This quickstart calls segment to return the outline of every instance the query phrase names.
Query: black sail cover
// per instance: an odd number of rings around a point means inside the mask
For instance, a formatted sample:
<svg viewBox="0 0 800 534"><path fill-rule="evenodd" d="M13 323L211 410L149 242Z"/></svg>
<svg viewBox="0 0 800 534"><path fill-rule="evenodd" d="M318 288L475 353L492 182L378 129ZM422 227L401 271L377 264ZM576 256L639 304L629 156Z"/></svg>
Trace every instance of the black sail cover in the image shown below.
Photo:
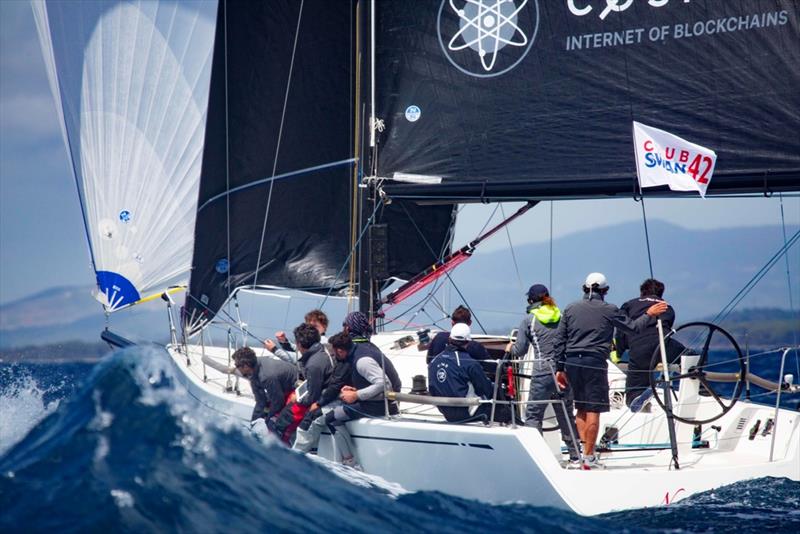
<svg viewBox="0 0 800 534"><path fill-rule="evenodd" d="M394 198L452 201L551 198L583 198L633 194L637 190L632 129L632 120L662 129L717 151L718 160L708 194L800 189L800 3L795 0L618 0L448 0L406 3L387 0L377 2L377 115L386 125L379 137L379 175L413 181L388 181L384 191Z"/></svg>
<svg viewBox="0 0 800 534"><path fill-rule="evenodd" d="M349 257L353 186L356 96L355 43L358 3L350 0L260 1L229 0L220 3L217 26L190 286L185 307L185 321L192 332L216 315L234 289L246 285L274 286L323 293L345 286L348 269L339 274ZM389 275L406 278L422 270L435 260L424 242L438 250L446 246L452 219L450 206L410 207L426 239L409 230L409 219L399 202L379 211L378 222L388 224ZM290 69L292 73L283 121L282 116Z"/></svg>

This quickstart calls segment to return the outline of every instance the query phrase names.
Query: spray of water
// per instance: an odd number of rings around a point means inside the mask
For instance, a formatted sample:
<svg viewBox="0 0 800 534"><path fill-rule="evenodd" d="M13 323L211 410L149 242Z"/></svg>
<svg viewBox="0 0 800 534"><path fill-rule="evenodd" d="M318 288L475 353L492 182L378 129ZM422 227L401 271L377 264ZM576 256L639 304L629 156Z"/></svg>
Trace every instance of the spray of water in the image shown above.
<svg viewBox="0 0 800 534"><path fill-rule="evenodd" d="M4 454L9 448L21 440L40 421L58 407L59 400L45 401L45 394L50 390L43 388L31 375L23 374L13 378L7 386L0 390L0 413L4 422L0 426L0 457Z"/></svg>

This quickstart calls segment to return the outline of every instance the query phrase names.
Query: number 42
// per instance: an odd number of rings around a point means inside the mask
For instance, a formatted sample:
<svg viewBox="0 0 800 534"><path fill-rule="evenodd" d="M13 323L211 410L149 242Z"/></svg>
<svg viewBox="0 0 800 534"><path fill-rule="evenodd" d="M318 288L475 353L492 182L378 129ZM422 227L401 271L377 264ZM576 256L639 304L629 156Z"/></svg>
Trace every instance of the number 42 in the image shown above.
<svg viewBox="0 0 800 534"><path fill-rule="evenodd" d="M708 180L707 176L712 167L713 161L709 156L701 155L697 154L688 168L689 175L691 173L693 179L700 184L707 184L709 180ZM701 163L705 165L704 170L698 179Z"/></svg>

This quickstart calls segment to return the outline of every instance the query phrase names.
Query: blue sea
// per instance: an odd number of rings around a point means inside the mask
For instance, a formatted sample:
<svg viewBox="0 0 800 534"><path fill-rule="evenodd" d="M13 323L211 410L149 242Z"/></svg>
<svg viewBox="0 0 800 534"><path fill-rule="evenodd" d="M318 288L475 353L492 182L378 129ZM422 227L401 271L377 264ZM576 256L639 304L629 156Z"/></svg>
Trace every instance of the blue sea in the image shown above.
<svg viewBox="0 0 800 534"><path fill-rule="evenodd" d="M391 483L295 453L269 440L265 441L193 403L176 379L176 372L165 353L152 349L134 348L112 354L97 364L0 364L0 532L188 532L257 531L300 532L345 530L355 532L586 532L609 531L636 532L800 532L800 484L784 479L763 478L692 496L669 507L630 511L589 518L556 509L516 504L490 505L431 492L410 493ZM799 399L784 399L793 410Z"/></svg>

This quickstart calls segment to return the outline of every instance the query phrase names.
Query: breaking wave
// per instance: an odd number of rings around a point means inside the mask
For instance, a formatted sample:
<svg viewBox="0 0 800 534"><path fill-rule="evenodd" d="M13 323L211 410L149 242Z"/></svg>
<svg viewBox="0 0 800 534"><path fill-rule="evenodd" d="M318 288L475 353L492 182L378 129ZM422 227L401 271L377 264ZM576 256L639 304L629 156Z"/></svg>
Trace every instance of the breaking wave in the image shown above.
<svg viewBox="0 0 800 534"><path fill-rule="evenodd" d="M271 439L259 439L235 421L224 419L198 405L179 383L173 363L162 350L135 348L113 354L93 368L87 367L80 387L60 389L65 398L48 401L34 371L5 382L0 394L3 421L12 416L11 433L2 436L0 460L0 531L109 531L136 532L173 530L199 532L230 530L327 531L340 528L358 532L391 531L455 532L497 530L567 532L666 530L689 531L800 529L800 484L779 479L761 479L694 496L666 509L638 510L588 519L566 511L516 504L494 506L432 492L407 492L395 484L318 459L296 454Z"/></svg>

